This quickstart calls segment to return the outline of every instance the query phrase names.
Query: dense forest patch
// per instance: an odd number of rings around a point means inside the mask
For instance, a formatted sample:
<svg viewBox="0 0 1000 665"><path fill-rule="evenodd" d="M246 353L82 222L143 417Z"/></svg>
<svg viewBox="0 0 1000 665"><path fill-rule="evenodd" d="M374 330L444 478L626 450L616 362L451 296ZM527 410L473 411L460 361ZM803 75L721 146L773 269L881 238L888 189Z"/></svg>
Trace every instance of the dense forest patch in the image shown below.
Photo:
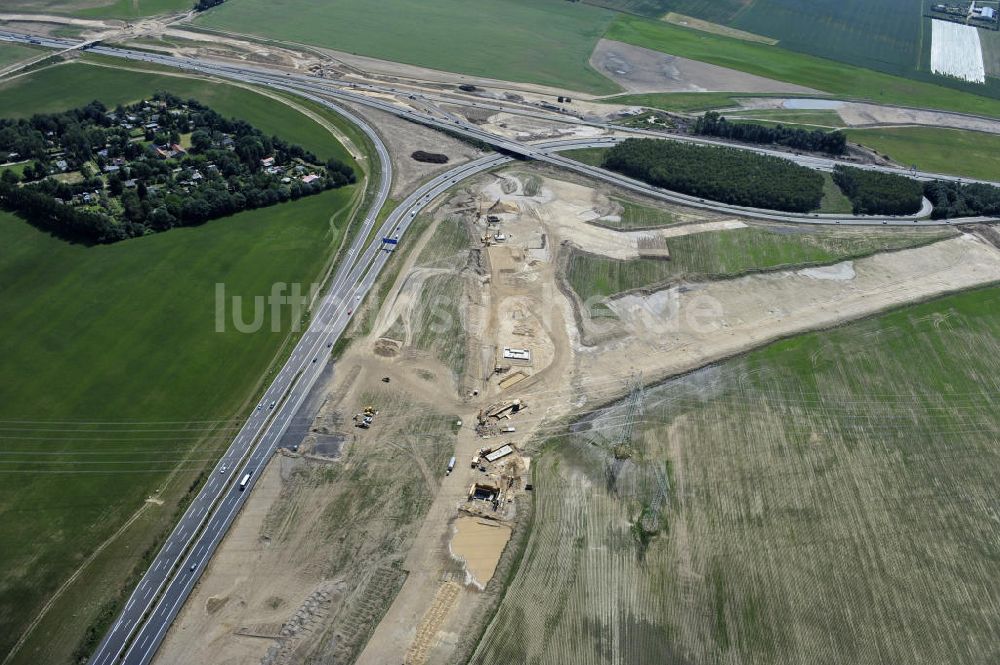
<svg viewBox="0 0 1000 665"><path fill-rule="evenodd" d="M659 187L728 204L795 212L807 212L819 208L823 195L823 178L819 173L781 158L758 154L733 148L697 145L651 139L628 139L608 151L603 160L604 167Z"/></svg>
<svg viewBox="0 0 1000 665"><path fill-rule="evenodd" d="M714 136L748 143L781 145L795 149L839 155L845 152L847 144L845 133L837 131L810 130L788 127L782 125L770 126L752 122L731 122L717 112L712 111L706 113L695 122L694 129L695 134Z"/></svg>
<svg viewBox="0 0 1000 665"><path fill-rule="evenodd" d="M833 179L843 192L852 202L854 215L906 215L918 212L922 204L922 185L917 181L903 176L837 165L833 173Z"/></svg>
<svg viewBox="0 0 1000 665"><path fill-rule="evenodd" d="M1000 188L978 183L964 184L953 182L932 181L924 184L924 194L933 204L932 218L939 219L968 216L995 215L1000 214Z"/></svg>

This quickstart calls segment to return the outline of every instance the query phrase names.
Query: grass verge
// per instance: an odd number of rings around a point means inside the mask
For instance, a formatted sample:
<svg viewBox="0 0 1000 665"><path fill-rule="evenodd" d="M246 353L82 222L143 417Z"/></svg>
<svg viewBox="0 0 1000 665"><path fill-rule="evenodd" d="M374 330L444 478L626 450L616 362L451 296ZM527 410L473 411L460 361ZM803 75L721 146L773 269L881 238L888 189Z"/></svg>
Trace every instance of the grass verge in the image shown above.
<svg viewBox="0 0 1000 665"><path fill-rule="evenodd" d="M848 231L844 230L806 229L799 227L749 227L740 229L697 233L668 239L670 259L641 258L628 260L613 259L578 251L573 252L568 260L566 276L570 285L582 300L597 296L605 297L640 288L656 288L676 281L730 278L753 272L821 265L867 256L880 251L887 251L917 246L953 236L955 232L951 230L914 231L906 230Z"/></svg>
<svg viewBox="0 0 1000 665"><path fill-rule="evenodd" d="M969 131L928 127L906 127L902 128L857 129L846 130L849 140L873 149L896 162L908 167L915 165L918 169L931 172L994 180L1000 179L1000 135Z"/></svg>

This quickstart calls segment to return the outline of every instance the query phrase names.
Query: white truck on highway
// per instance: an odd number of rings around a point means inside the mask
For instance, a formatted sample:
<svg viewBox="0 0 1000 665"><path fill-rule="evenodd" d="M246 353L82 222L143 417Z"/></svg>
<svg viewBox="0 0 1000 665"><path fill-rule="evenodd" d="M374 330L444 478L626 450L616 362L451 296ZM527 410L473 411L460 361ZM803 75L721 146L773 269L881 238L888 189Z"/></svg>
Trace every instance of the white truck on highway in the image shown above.
<svg viewBox="0 0 1000 665"><path fill-rule="evenodd" d="M239 484L239 491L244 491L247 485L252 474L252 471L247 471L242 478Z"/></svg>

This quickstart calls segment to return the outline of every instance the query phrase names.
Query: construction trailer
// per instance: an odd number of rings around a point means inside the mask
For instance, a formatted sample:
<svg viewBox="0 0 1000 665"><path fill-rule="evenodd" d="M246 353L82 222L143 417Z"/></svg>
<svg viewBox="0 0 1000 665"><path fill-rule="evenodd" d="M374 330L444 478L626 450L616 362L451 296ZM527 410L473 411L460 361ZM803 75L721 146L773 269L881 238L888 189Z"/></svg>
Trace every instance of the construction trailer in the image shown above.
<svg viewBox="0 0 1000 665"><path fill-rule="evenodd" d="M489 462L492 463L513 453L515 449L509 443L485 455L485 459Z"/></svg>
<svg viewBox="0 0 1000 665"><path fill-rule="evenodd" d="M531 362L531 353L530 349L524 348L503 347L502 356L503 360L509 360L527 362Z"/></svg>

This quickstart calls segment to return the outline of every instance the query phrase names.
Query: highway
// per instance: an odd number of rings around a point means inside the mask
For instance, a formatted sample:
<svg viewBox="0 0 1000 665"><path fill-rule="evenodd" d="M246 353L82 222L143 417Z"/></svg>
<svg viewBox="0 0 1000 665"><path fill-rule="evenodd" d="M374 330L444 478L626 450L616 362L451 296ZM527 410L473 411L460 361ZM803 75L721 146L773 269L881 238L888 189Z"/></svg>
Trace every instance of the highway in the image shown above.
<svg viewBox="0 0 1000 665"><path fill-rule="evenodd" d="M370 290L391 254L383 248L382 237L402 238L421 209L442 193L462 180L517 159L533 159L659 199L705 209L764 220L815 224L936 225L978 220L931 220L914 217L857 217L850 215L798 215L725 205L663 190L559 155L562 150L607 146L621 140L620 136L523 144L488 132L450 114L429 107L421 111L354 91L355 83L295 75L274 74L261 69L93 45L90 50L105 55L184 69L293 93L337 111L361 129L374 144L379 162L371 165L371 177L378 179L375 197L351 245L312 316L308 327L253 411L140 580L89 661L97 665L143 665L151 661L165 634L247 499L292 418L324 370L332 348L348 324L351 312ZM393 174L388 151L373 128L338 102L349 102L487 142L500 150L436 176L409 194L375 231L378 215L387 200ZM79 44L75 41L0 32L0 40L26 42L63 50ZM838 161L748 147L756 152L775 154L818 169L831 169ZM589 123L573 118L574 124L588 124L627 134L646 134L643 130L629 132L607 123ZM554 114L521 109L516 112L549 119ZM657 138L687 140L691 138L656 134ZM912 175L909 171L877 167L881 170ZM958 178L918 173L920 177ZM245 488L238 481L249 474Z"/></svg>
<svg viewBox="0 0 1000 665"><path fill-rule="evenodd" d="M345 259L312 317L308 328L232 443L213 470L204 487L192 502L158 553L93 655L90 662L104 664L117 662L133 633L148 613L154 619L173 615L184 596L177 594L177 579L193 584L245 500L299 405L321 373L330 348L346 325L352 306L351 261ZM374 143L379 160L378 183L375 198L347 255L355 257L374 227L379 212L387 199L392 176L391 165L387 150L379 137L369 125L347 110L325 102L358 126ZM131 662L148 662L156 648L149 639L145 659L135 660L143 649L137 649L138 641L128 653ZM247 487L241 491L237 481L248 472L251 476ZM143 627L156 623L165 631L169 622L154 620Z"/></svg>

